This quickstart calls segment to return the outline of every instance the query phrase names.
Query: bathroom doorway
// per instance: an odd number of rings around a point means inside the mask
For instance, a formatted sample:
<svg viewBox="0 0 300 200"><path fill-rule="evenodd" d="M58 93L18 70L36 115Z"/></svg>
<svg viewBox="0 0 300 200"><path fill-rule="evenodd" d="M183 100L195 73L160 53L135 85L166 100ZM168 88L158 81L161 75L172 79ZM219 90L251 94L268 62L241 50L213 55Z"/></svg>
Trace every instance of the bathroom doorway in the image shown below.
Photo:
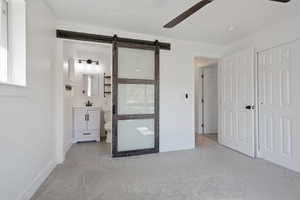
<svg viewBox="0 0 300 200"><path fill-rule="evenodd" d="M69 40L63 40L63 86L64 90L63 95L63 114L64 140L63 149L65 154L67 153L73 144L89 147L89 145L102 150L102 154L111 154L111 148L112 138L111 134L112 126L112 97L112 49L111 45L88 42Z"/></svg>

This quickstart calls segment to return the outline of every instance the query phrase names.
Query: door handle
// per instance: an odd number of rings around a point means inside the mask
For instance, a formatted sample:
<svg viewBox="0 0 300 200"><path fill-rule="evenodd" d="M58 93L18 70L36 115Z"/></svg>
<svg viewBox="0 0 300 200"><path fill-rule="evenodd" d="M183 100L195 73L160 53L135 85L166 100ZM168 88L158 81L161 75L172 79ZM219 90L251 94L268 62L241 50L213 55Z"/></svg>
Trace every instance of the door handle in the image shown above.
<svg viewBox="0 0 300 200"><path fill-rule="evenodd" d="M89 121L89 114L85 114L85 121Z"/></svg>
<svg viewBox="0 0 300 200"><path fill-rule="evenodd" d="M116 106L114 104L112 107L112 113L115 114L116 112Z"/></svg>
<svg viewBox="0 0 300 200"><path fill-rule="evenodd" d="M248 105L244 107L246 108L244 109L251 110L253 109L254 111L255 107L255 106Z"/></svg>
<svg viewBox="0 0 300 200"><path fill-rule="evenodd" d="M252 109L250 105L247 105L245 108L249 110L251 110Z"/></svg>

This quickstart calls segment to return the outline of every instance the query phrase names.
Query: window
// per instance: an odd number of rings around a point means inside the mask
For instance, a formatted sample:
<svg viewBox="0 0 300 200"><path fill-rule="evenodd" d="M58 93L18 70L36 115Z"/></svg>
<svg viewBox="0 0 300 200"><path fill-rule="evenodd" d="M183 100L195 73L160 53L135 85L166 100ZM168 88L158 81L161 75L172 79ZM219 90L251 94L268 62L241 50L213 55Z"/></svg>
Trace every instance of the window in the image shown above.
<svg viewBox="0 0 300 200"><path fill-rule="evenodd" d="M0 0L1 2L1 17L0 15L1 22L0 20L1 25L0 32L1 30L0 43L1 48L0 51L0 81L3 82L7 82L8 80L8 4L7 0Z"/></svg>
<svg viewBox="0 0 300 200"><path fill-rule="evenodd" d="M25 0L0 0L0 64L0 84L9 84L21 86L26 86L26 25L26 7Z"/></svg>

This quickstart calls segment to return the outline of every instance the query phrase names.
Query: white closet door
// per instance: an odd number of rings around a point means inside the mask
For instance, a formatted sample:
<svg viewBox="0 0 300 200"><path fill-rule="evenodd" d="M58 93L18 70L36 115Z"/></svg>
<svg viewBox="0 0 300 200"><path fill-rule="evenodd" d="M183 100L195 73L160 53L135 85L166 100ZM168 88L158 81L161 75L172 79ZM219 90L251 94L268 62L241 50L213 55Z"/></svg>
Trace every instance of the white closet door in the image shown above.
<svg viewBox="0 0 300 200"><path fill-rule="evenodd" d="M221 101L220 117L221 121L221 143L226 146L250 156L254 158L254 121L255 113L253 107L255 105L254 92L254 53L254 49L247 49L228 57L223 58L222 61L220 73Z"/></svg>
<svg viewBox="0 0 300 200"><path fill-rule="evenodd" d="M300 41L284 45L259 53L259 108L260 112L259 123L260 147L260 151L263 158L270 161L295 170L300 171L300 108L299 104L300 100Z"/></svg>

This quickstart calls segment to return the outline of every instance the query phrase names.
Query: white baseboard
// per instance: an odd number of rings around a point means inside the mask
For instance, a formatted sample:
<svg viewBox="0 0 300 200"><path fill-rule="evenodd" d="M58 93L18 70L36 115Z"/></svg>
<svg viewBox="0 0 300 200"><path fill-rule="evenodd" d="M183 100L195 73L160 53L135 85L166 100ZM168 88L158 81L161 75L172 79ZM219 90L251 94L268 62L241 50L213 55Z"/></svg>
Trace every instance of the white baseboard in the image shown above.
<svg viewBox="0 0 300 200"><path fill-rule="evenodd" d="M30 200L35 193L43 183L48 177L52 171L53 171L56 166L56 162L52 161L36 176L33 181L24 191L17 199L18 200Z"/></svg>
<svg viewBox="0 0 300 200"><path fill-rule="evenodd" d="M57 164L62 164L64 161L67 153L75 142L74 141L73 139L72 141L70 141L67 145L63 147L63 151L62 155L59 156L59 159L57 159Z"/></svg>
<svg viewBox="0 0 300 200"><path fill-rule="evenodd" d="M64 151L64 157L65 157L67 152L69 151L71 147L74 143L72 140L66 147Z"/></svg>
<svg viewBox="0 0 300 200"><path fill-rule="evenodd" d="M160 152L159 150L160 153L170 152L183 151L187 150L191 150L195 149L195 145L190 145L188 146L183 147L181 146L176 146L168 147L160 148Z"/></svg>

